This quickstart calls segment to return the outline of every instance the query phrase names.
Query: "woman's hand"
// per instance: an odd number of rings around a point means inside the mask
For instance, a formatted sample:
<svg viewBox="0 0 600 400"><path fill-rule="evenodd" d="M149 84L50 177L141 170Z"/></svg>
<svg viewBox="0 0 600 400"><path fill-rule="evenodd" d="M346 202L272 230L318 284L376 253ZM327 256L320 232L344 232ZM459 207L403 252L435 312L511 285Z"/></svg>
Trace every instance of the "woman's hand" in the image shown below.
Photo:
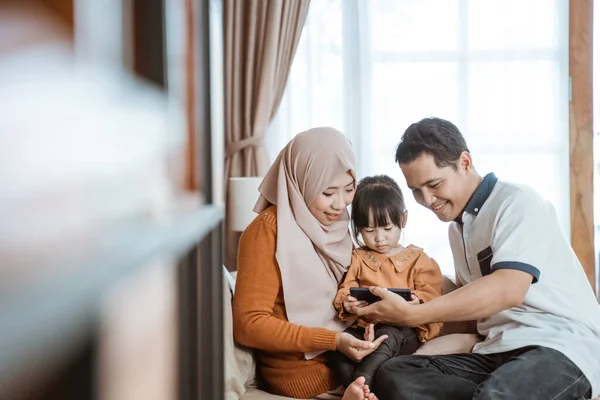
<svg viewBox="0 0 600 400"><path fill-rule="evenodd" d="M345 299L343 303L343 307L348 313L355 314L357 309L363 307L367 305L367 302L363 300L359 301L355 298L352 296L348 295Z"/></svg>
<svg viewBox="0 0 600 400"><path fill-rule="evenodd" d="M384 335L380 337L376 340L371 342L358 339L346 332L339 332L336 336L336 350L339 351L355 362L359 362L365 357L375 351L388 336Z"/></svg>

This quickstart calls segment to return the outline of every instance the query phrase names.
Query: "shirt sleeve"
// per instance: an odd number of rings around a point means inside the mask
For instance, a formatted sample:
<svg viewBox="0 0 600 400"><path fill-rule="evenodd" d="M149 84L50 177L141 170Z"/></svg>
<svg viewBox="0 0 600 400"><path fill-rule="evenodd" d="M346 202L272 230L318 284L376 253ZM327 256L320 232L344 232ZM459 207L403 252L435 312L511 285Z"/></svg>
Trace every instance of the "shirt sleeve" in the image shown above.
<svg viewBox="0 0 600 400"><path fill-rule="evenodd" d="M338 312L339 318L343 321L350 321L358 318L353 314L349 313L344 309L343 304L344 300L350 293L350 288L355 287L359 287L360 283L359 278L361 265L361 261L356 252L352 252L352 256L351 263L343 282L340 286L333 303L334 306Z"/></svg>
<svg viewBox="0 0 600 400"><path fill-rule="evenodd" d="M505 202L503 207L499 211L491 247L488 251L491 258L491 272L501 269L511 269L523 271L531 274L533 284L540 279L542 265L539 261L551 251L550 247L551 241L556 229L560 229L555 211L550 203L538 196L531 193L517 192ZM480 252L478 259L482 258Z"/></svg>
<svg viewBox="0 0 600 400"><path fill-rule="evenodd" d="M414 281L414 294L424 303L432 300L442 295L442 276L441 271L436 261L423 252L420 254L415 266L416 270ZM421 343L430 340L438 336L444 324L436 322L427 324L417 327L417 333Z"/></svg>
<svg viewBox="0 0 600 400"><path fill-rule="evenodd" d="M275 304L282 295L282 286L280 274L275 255L276 247L276 227L266 222L255 220L246 230L240 240L238 258L238 269L235 294L233 300L234 337L240 343L246 346L265 351L278 352L310 352L336 349L336 333L324 328L312 328L296 325L274 315Z"/></svg>

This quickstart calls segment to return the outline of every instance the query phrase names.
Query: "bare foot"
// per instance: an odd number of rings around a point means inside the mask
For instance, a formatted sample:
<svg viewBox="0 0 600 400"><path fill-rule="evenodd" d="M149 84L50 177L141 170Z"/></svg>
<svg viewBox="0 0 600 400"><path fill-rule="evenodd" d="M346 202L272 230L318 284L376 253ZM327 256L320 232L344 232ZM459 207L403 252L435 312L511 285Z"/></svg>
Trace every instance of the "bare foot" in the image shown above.
<svg viewBox="0 0 600 400"><path fill-rule="evenodd" d="M373 393L370 392L370 389L368 385L364 385L363 387L364 397L365 400L378 400L377 396Z"/></svg>
<svg viewBox="0 0 600 400"><path fill-rule="evenodd" d="M363 387L364 387L365 377L359 377L348 386L344 393L342 400L365 400L365 395Z"/></svg>

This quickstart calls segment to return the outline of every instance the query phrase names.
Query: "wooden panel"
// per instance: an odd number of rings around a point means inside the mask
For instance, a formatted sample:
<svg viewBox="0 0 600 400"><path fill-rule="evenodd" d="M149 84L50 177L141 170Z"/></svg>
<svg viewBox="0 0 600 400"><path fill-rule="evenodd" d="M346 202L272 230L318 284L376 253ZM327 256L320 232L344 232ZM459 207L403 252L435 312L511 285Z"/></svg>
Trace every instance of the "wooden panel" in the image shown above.
<svg viewBox="0 0 600 400"><path fill-rule="evenodd" d="M165 20L164 2L161 0L133 0L133 29L134 55L133 60L135 73L155 84L159 87L163 89L167 87L165 64L166 56L164 28Z"/></svg>
<svg viewBox="0 0 600 400"><path fill-rule="evenodd" d="M72 36L74 28L74 0L43 0L42 2L47 8L51 10L60 18L63 23L65 23L67 28Z"/></svg>
<svg viewBox="0 0 600 400"><path fill-rule="evenodd" d="M194 191L198 188L198 183L196 173L196 120L195 116L196 102L196 42L196 16L197 8L194 0L185 0L186 17L185 36L186 57L185 63L186 101L187 129L188 127L187 136L188 143L186 156L187 164L185 181L187 190Z"/></svg>
<svg viewBox="0 0 600 400"><path fill-rule="evenodd" d="M596 290L594 239L593 197L593 44L593 0L570 0L569 55L569 67L571 79L570 126L570 189L571 211L571 243L586 273L591 286Z"/></svg>
<svg viewBox="0 0 600 400"><path fill-rule="evenodd" d="M195 162L192 166L196 169L195 173L197 189L204 195L207 203L214 202L213 163L213 155L211 151L213 144L211 113L211 82L210 59L210 35L209 2L195 0L195 13L197 17L194 21L194 28L195 36L194 47L195 67L194 88L195 136L196 140L195 147Z"/></svg>

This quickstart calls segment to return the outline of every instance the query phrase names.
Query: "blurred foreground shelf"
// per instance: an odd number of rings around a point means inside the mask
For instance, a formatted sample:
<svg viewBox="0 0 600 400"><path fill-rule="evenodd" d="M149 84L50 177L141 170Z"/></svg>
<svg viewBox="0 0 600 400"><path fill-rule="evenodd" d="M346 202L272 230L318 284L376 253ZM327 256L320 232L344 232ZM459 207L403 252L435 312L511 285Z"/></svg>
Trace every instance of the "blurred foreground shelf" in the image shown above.
<svg viewBox="0 0 600 400"><path fill-rule="evenodd" d="M214 331L200 332L198 326L200 311L204 322L220 324L222 223L224 216L224 208L214 205L205 205L197 209L184 212L165 223L140 222L117 230L108 235L101 246L86 254L78 254L75 249L68 265L55 267L57 273L12 291L0 291L0 398L15 398L14 393L34 382L42 382L70 362L92 338L97 337L100 323L100 306L106 293L120 281L158 261L165 260L177 260L177 299L178 379L177 398L220 398L222 374L222 344ZM209 354L199 354L203 344L211 344ZM212 371L204 381L197 375L203 371ZM96 393L93 376L88 391ZM198 365L200 357L204 366Z"/></svg>

